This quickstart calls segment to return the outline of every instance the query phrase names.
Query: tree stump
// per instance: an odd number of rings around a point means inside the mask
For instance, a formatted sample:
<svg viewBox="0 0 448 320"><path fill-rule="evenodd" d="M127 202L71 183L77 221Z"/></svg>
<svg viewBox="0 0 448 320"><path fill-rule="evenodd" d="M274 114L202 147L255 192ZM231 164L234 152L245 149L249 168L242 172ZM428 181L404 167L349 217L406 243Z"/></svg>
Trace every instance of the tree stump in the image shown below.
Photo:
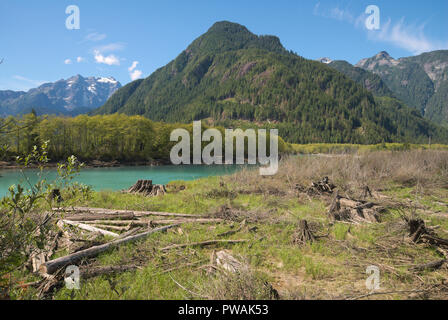
<svg viewBox="0 0 448 320"><path fill-rule="evenodd" d="M385 211L383 210L385 209L373 203L359 200L353 200L342 197L336 194L330 206L328 213L334 221L361 222L380 222L379 212Z"/></svg>
<svg viewBox="0 0 448 320"><path fill-rule="evenodd" d="M310 188L309 188L307 192L309 195L318 194L332 194L334 189L336 189L336 186L332 183L330 181L328 177L324 177L321 181L316 182L312 182L312 184Z"/></svg>
<svg viewBox="0 0 448 320"><path fill-rule="evenodd" d="M61 189L53 189L50 194L50 199L54 201L55 200L58 202L56 203L61 203L63 200L60 190Z"/></svg>
<svg viewBox="0 0 448 320"><path fill-rule="evenodd" d="M143 194L147 196L157 196L162 195L166 193L166 187L163 185L153 185L152 180L138 180L136 184L129 188L127 192L132 193Z"/></svg>
<svg viewBox="0 0 448 320"><path fill-rule="evenodd" d="M308 222L305 220L300 220L299 223L298 230L294 233L293 238L293 242L294 244L303 245L309 242L311 243L315 241L316 239L311 230L309 227Z"/></svg>

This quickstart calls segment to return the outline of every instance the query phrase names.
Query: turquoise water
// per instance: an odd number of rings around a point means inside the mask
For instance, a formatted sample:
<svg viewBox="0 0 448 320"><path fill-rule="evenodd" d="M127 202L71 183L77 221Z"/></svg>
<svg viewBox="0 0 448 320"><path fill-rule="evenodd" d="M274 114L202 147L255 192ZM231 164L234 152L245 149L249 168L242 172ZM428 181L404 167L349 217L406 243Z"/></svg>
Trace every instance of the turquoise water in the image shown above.
<svg viewBox="0 0 448 320"><path fill-rule="evenodd" d="M92 186L95 191L108 190L116 191L128 188L141 179L152 180L154 184L166 184L173 181L182 180L186 181L198 179L204 177L231 174L239 170L241 170L242 166L217 165L215 166L202 166L187 165L183 166L165 166L143 167L94 168L84 168L81 172L74 180L81 183ZM26 187L27 185L22 174L19 170L0 170L0 198L7 194L9 186L20 183ZM36 182L38 178L38 170L31 169L24 171L31 182ZM56 178L57 174L56 169L45 170L45 178L50 181Z"/></svg>

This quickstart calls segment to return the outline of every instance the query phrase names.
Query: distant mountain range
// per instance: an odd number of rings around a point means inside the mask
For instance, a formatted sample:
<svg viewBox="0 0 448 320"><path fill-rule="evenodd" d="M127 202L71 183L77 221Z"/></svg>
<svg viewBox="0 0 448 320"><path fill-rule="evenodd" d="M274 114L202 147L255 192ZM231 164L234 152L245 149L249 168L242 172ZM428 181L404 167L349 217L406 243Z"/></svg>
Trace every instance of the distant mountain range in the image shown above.
<svg viewBox="0 0 448 320"><path fill-rule="evenodd" d="M373 93L382 96L386 95L393 96L402 101L410 107L416 109L427 118L436 122L441 123L448 124L448 50L442 50L425 53L417 56L396 59L392 58L388 53L384 51L379 53L373 57L361 60L355 67L344 61L336 61L328 64L341 72L342 72L368 89Z"/></svg>
<svg viewBox="0 0 448 320"><path fill-rule="evenodd" d="M392 91L379 76L358 68L354 68L347 63L333 62L329 58L321 59L324 63L308 60L286 50L276 36L257 36L241 25L224 21L215 24L204 34L194 41L175 59L146 78L132 82L117 91L101 108L95 110L90 114L110 114L118 112L130 115L142 115L156 121L181 122L203 119L216 124L232 125L232 121L243 121L257 125L278 127L280 135L290 142L304 143L321 142L376 143L387 141L427 142L430 136L436 141L448 141L448 131L433 124L395 98ZM367 89L379 95L374 97ZM342 72L333 69L338 65Z"/></svg>
<svg viewBox="0 0 448 320"><path fill-rule="evenodd" d="M62 80L52 83L47 83L26 92L21 91L17 92L13 91L0 91L0 116L3 117L11 115L16 115L28 113L34 109L37 114L75 115L88 112L103 105L112 94L121 87L120 83L112 77L108 78L99 78L91 77L85 78L79 75L77 75L66 80Z"/></svg>

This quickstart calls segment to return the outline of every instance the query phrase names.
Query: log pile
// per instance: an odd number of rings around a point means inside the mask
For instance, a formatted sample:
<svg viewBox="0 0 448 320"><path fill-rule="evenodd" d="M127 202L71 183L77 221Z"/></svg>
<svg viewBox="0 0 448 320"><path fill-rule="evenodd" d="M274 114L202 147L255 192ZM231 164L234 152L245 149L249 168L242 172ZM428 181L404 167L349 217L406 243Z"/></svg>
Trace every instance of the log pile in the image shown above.
<svg viewBox="0 0 448 320"><path fill-rule="evenodd" d="M82 279L140 269L146 263L135 261L131 264L122 266L96 266L93 259L102 253L125 244L141 240L157 232L165 232L170 229L177 228L184 223L216 224L226 222L221 218L211 218L199 215L163 212L120 210L100 208L72 207L68 208L53 208L53 216L59 231L55 238L45 250L32 257L30 262L34 271L42 276L41 280L32 285L38 288L39 298L51 298L53 291L63 286L65 268L71 265L79 266ZM226 273L239 273L248 271L249 267L235 258L227 251L220 251L215 254L212 264L207 266ZM162 256L168 251L177 250L180 255L182 251L200 247L211 247L236 245L249 241L244 239L236 240L213 239L200 242L191 242L169 245L158 250ZM169 268L164 271L175 270L181 267L196 265L204 261L196 261ZM50 258L58 249L69 251L66 255L54 259ZM235 233L246 227L246 221L243 221ZM219 238L232 234L218 234Z"/></svg>
<svg viewBox="0 0 448 320"><path fill-rule="evenodd" d="M146 196L155 196L164 195L167 191L166 192L166 187L163 185L153 185L152 180L138 180L136 184L135 184L127 190L128 193L137 194L142 194Z"/></svg>
<svg viewBox="0 0 448 320"><path fill-rule="evenodd" d="M57 223L60 231L55 238L45 250L31 256L30 265L34 272L38 271L43 274L50 275L55 273L62 268L68 265L77 263L81 260L94 257L103 252L121 244L141 239L155 232L164 231L184 223L196 223L200 224L213 223L222 223L222 219L205 218L201 215L196 215L162 212L118 210L99 208L71 207L73 208L52 208L56 213L55 217L59 219ZM57 247L69 249L72 253L66 256L53 260L49 260ZM88 238L86 241L78 236L87 234ZM112 238L111 242L104 241L104 236ZM84 243L80 246L71 246L79 241Z"/></svg>

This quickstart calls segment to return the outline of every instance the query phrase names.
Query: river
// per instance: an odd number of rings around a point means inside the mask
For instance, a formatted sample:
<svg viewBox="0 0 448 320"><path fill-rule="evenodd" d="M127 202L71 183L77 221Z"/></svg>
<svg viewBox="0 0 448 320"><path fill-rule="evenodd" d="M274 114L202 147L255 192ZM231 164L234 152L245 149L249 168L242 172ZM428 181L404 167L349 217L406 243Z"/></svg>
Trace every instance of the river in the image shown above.
<svg viewBox="0 0 448 320"><path fill-rule="evenodd" d="M124 167L108 168L85 168L78 174L74 180L81 183L92 186L95 191L108 190L115 191L129 188L136 182L141 179L152 180L154 184L166 184L170 182L179 180L188 181L210 176L217 176L231 174L241 169L244 166L230 165L216 165L212 166L192 165L182 165L180 166ZM19 170L9 170L0 170L0 197L5 196L8 192L8 188L12 185L22 184L26 187L27 185L22 174ZM24 172L33 184L38 180L38 170L34 169L28 169ZM54 180L57 176L56 169L45 169L45 178L49 181Z"/></svg>

